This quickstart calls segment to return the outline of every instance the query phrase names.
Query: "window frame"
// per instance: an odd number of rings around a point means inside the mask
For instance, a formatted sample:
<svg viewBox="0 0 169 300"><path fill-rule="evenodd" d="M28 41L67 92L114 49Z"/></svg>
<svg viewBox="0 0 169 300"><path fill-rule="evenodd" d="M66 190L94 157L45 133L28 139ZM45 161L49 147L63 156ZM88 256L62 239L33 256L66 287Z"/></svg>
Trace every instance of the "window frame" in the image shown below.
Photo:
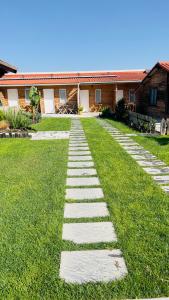
<svg viewBox="0 0 169 300"><path fill-rule="evenodd" d="M150 87L149 92L149 105L152 106L157 106L158 91L158 88L156 87ZM156 92L153 96L152 91L153 93Z"/></svg>
<svg viewBox="0 0 169 300"><path fill-rule="evenodd" d="M29 91L30 93L30 88L25 88L25 101L26 105L30 105L30 101L29 96L27 99L26 95L26 91Z"/></svg>
<svg viewBox="0 0 169 300"><path fill-rule="evenodd" d="M136 90L132 89L129 89L129 103L135 103L136 101L136 96L134 91ZM133 100L131 100L131 94L133 96Z"/></svg>
<svg viewBox="0 0 169 300"><path fill-rule="evenodd" d="M101 88L99 89L95 89L95 103L98 104L98 105L102 103L102 92ZM97 91L99 91L100 95L99 93L100 99L100 100L101 101L97 102Z"/></svg>
<svg viewBox="0 0 169 300"><path fill-rule="evenodd" d="M67 90L65 89L59 89L59 104L62 104L63 105L67 103ZM64 91L65 93L65 102L63 102L65 103L61 102L61 91Z"/></svg>

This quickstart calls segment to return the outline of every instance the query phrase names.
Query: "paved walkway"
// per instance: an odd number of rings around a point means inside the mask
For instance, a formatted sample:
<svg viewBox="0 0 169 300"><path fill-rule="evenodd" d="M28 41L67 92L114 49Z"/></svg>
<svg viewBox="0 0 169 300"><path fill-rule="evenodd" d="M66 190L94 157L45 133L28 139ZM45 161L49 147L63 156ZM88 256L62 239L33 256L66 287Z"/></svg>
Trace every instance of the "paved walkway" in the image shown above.
<svg viewBox="0 0 169 300"><path fill-rule="evenodd" d="M104 201L104 195L94 164L87 140L86 139L80 120L76 119L72 120L72 125L70 134L69 153L66 187L66 197L67 203L65 203L64 214L65 222L63 225L63 240L69 241L78 244L91 244L117 242L117 237L112 222L104 221L105 217L109 216L107 205ZM94 250L76 251L64 251L61 253L60 276L63 279L68 283L76 283L80 284L88 282L106 282L120 279L127 274L127 269L121 252L119 249L107 250ZM98 221L92 222L92 218L98 218L96 217L103 218L101 222ZM88 218L90 220L83 222L84 218ZM73 222L68 222L70 218Z"/></svg>
<svg viewBox="0 0 169 300"><path fill-rule="evenodd" d="M30 134L32 138L32 140L45 140L62 139L69 139L69 131L39 131L35 133L30 133Z"/></svg>
<svg viewBox="0 0 169 300"><path fill-rule="evenodd" d="M78 114L42 114L42 117L48 117L46 118L50 117L51 119L51 117L54 118L69 118L74 119L74 118L76 119L83 118L98 117L100 113L101 112L85 112L80 115Z"/></svg>
<svg viewBox="0 0 169 300"><path fill-rule="evenodd" d="M151 154L150 152L146 150L131 138L132 135L122 133L122 132L104 120L100 119L98 121L101 126L107 130L110 134L121 146L143 169L146 173L150 174L155 182L160 185L161 189L166 192L169 193L169 185L165 185L169 183L169 166L166 165L163 161L159 160L156 156Z"/></svg>

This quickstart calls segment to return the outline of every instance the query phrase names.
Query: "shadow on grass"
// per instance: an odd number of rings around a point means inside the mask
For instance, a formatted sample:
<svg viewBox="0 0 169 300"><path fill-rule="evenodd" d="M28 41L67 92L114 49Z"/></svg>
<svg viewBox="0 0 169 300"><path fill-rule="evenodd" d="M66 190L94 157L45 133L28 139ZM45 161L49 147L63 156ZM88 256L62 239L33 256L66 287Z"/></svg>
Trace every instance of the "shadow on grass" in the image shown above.
<svg viewBox="0 0 169 300"><path fill-rule="evenodd" d="M169 136L155 136L157 137L153 136L143 136L146 138L153 140L157 143L162 146L169 145Z"/></svg>

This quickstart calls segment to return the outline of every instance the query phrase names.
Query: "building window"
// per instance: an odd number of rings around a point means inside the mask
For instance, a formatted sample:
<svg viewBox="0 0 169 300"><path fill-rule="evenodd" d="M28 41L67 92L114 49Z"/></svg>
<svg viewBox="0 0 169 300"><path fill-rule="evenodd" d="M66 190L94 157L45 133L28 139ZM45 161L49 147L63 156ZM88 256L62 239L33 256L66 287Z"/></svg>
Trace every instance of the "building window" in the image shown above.
<svg viewBox="0 0 169 300"><path fill-rule="evenodd" d="M129 102L130 102L134 103L135 101L135 93L133 89L130 89L129 92Z"/></svg>
<svg viewBox="0 0 169 300"><path fill-rule="evenodd" d="M60 104L65 104L67 101L66 89L59 89L59 100Z"/></svg>
<svg viewBox="0 0 169 300"><path fill-rule="evenodd" d="M123 90L116 90L116 103L117 103L124 98L124 94Z"/></svg>
<svg viewBox="0 0 169 300"><path fill-rule="evenodd" d="M150 100L149 98L150 102L150 105L156 106L157 104L157 95L158 89L156 88L150 88L150 95L149 93Z"/></svg>
<svg viewBox="0 0 169 300"><path fill-rule="evenodd" d="M101 102L101 89L96 89L95 92L95 100L96 104L100 104Z"/></svg>
<svg viewBox="0 0 169 300"><path fill-rule="evenodd" d="M25 91L25 101L28 106L30 103L29 95L30 89L31 88L26 88Z"/></svg>

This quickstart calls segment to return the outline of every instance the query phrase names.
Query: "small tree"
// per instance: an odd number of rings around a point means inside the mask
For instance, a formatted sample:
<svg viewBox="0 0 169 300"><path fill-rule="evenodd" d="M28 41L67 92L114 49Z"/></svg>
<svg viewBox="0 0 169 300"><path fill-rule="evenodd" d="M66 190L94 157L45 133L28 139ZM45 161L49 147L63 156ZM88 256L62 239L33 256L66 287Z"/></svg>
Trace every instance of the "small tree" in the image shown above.
<svg viewBox="0 0 169 300"><path fill-rule="evenodd" d="M39 108L40 98L41 100L40 92L39 92L37 87L33 86L32 86L29 93L30 105L32 106L33 118L33 124L35 121L35 117L37 112L38 106Z"/></svg>

